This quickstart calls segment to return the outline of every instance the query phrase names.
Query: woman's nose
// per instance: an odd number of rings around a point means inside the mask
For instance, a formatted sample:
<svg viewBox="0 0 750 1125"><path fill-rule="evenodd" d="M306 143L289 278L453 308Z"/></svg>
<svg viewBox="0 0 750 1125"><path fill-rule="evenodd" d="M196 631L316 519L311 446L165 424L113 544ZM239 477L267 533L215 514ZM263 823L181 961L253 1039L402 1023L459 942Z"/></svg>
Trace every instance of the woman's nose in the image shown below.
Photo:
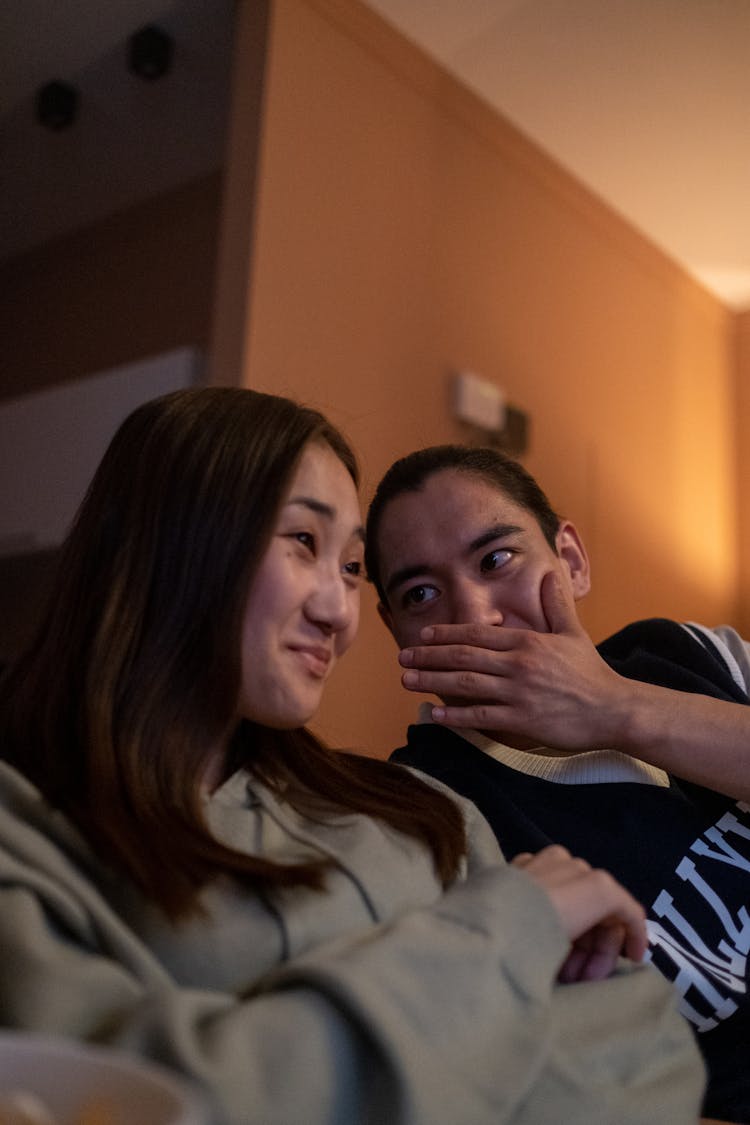
<svg viewBox="0 0 750 1125"><path fill-rule="evenodd" d="M335 633L348 628L354 619L357 608L357 593L346 582L337 566L334 572L324 571L319 573L316 587L305 604L308 617L327 633Z"/></svg>

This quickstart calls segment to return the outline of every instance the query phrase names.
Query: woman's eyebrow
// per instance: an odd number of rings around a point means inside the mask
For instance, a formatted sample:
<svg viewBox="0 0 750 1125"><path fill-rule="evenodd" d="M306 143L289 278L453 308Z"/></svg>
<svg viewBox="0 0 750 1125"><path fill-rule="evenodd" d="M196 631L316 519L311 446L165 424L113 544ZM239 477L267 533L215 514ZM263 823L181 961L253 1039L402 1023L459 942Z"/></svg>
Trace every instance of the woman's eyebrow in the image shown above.
<svg viewBox="0 0 750 1125"><path fill-rule="evenodd" d="M336 510L332 505L311 497L303 496L290 497L287 502L287 506L298 505L306 508L331 520L335 518Z"/></svg>
<svg viewBox="0 0 750 1125"><path fill-rule="evenodd" d="M300 506L324 517L329 521L333 521L336 517L337 511L335 507L327 503L312 497L302 496L298 496L289 498L286 506ZM352 537L364 542L365 536L365 530L363 525L359 525L353 529Z"/></svg>

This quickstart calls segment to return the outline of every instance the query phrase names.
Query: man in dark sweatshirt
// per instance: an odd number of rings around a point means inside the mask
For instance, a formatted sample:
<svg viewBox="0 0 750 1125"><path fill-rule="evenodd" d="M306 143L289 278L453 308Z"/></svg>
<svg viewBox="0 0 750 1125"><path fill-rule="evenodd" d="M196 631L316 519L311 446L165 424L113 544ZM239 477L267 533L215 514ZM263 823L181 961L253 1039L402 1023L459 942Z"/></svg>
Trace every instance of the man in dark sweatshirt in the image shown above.
<svg viewBox="0 0 750 1125"><path fill-rule="evenodd" d="M381 616L399 645L406 690L436 695L441 702L422 704L419 722L409 728L407 745L393 753L393 760L422 769L474 801L490 822L508 858L555 842L614 874L647 908L651 961L678 989L681 1011L693 1026L710 1074L704 1113L731 1122L750 1122L750 708L750 647L729 627L708 628L662 619L635 622L595 647L578 618L576 603L590 590L590 568L584 545L573 523L558 516L533 478L517 463L492 450L440 445L410 455L393 464L378 488L368 516L366 569L379 594Z"/></svg>

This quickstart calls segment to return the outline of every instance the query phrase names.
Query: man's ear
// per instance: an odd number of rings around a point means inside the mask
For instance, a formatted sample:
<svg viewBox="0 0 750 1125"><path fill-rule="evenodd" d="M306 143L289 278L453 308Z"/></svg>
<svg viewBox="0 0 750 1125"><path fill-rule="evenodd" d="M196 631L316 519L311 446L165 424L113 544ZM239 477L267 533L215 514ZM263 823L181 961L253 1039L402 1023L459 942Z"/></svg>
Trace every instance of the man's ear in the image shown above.
<svg viewBox="0 0 750 1125"><path fill-rule="evenodd" d="M395 636L392 615L390 609L382 602L378 601L377 606L378 614L388 630Z"/></svg>
<svg viewBox="0 0 750 1125"><path fill-rule="evenodd" d="M575 526L568 521L562 521L556 536L556 543L558 555L566 565L570 575L572 592L575 600L583 598L590 591L590 566L587 553L582 540Z"/></svg>

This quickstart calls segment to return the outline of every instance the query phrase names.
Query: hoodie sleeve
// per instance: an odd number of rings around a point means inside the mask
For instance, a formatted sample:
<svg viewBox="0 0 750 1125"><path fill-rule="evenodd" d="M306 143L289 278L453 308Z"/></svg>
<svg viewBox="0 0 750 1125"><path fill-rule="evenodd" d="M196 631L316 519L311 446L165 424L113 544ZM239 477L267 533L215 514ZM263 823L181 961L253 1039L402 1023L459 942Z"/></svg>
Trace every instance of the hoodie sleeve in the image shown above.
<svg viewBox="0 0 750 1125"><path fill-rule="evenodd" d="M650 967L625 970L604 982L561 986L555 977L568 945L548 899L523 873L504 865L485 865L430 905L312 949L305 955L281 964L242 996L179 985L113 910L87 876L47 839L31 847L28 826L0 817L0 1017L2 1025L114 1045L169 1066L199 1083L211 1098L220 1125L456 1125L556 1125L565 1120L581 1125L650 1125L659 1120L689 1123L697 1119L704 1071L688 1028L676 1013L670 989Z"/></svg>

